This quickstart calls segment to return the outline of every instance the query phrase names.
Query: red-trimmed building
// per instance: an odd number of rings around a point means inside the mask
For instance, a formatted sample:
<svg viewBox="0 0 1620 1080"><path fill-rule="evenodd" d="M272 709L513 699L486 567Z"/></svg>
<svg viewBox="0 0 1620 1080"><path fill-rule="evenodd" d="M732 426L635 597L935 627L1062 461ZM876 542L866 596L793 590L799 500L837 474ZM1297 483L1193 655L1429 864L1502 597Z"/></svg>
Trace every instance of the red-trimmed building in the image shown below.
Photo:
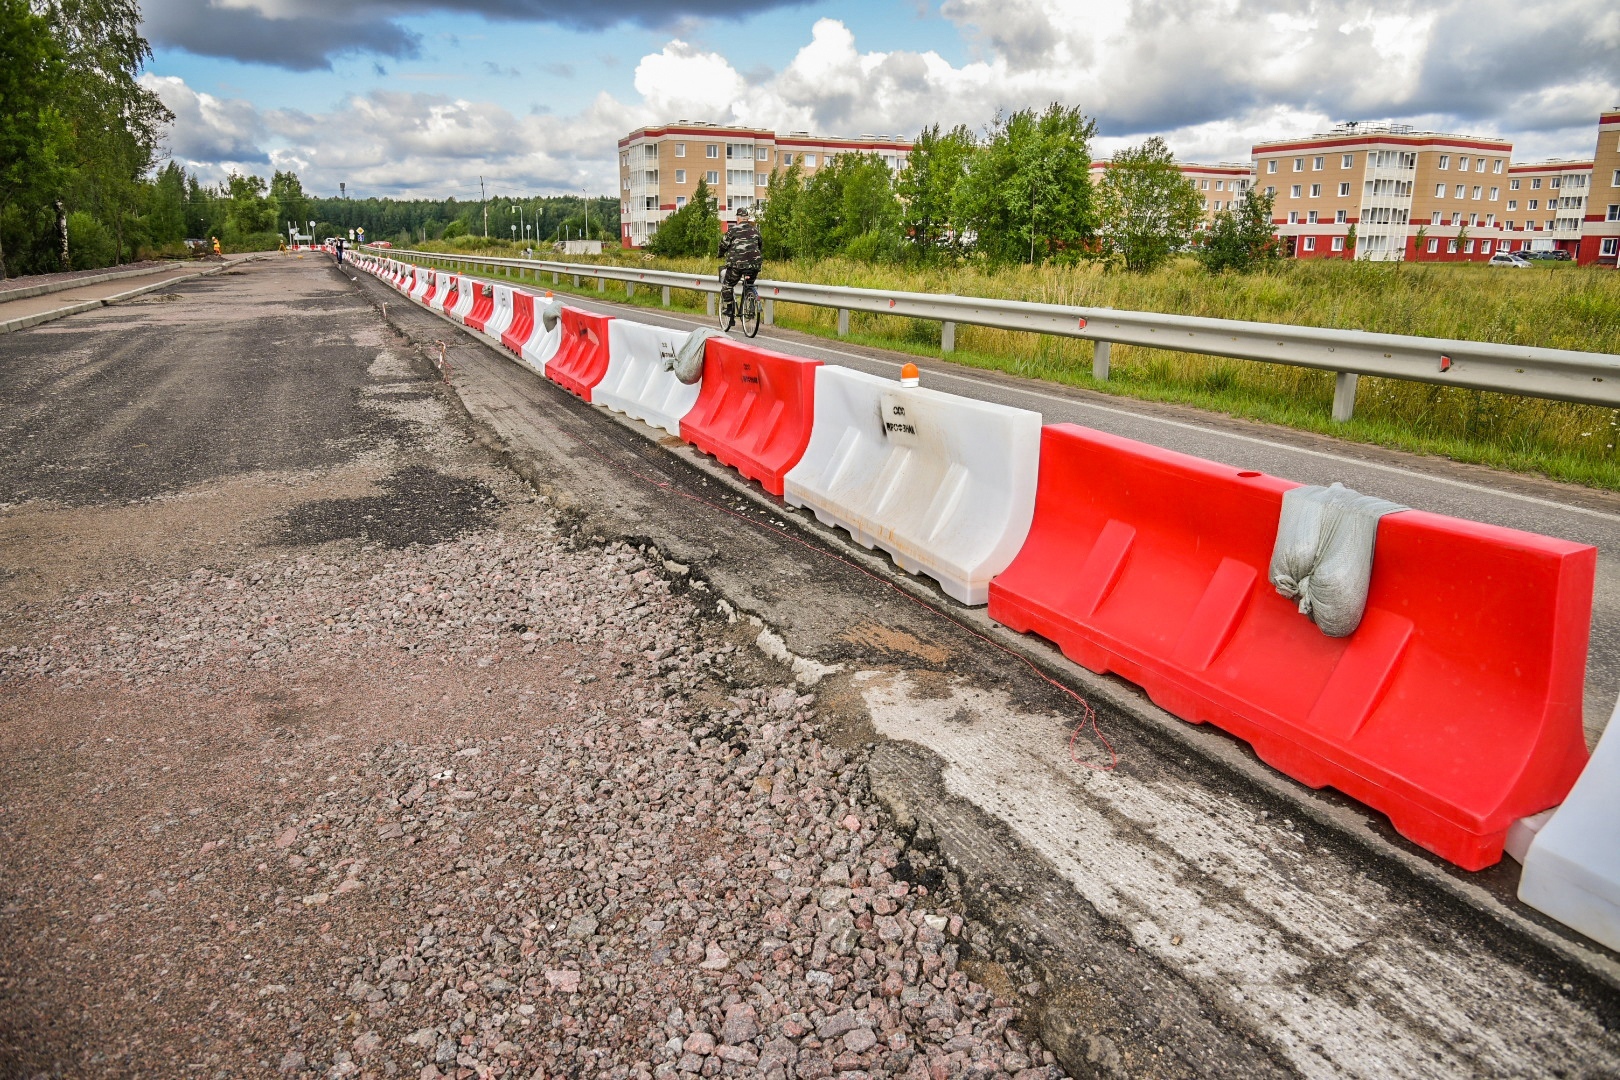
<svg viewBox="0 0 1620 1080"><path fill-rule="evenodd" d="M797 131L778 136L774 131L682 121L669 125L640 128L618 141L621 188L621 242L624 247L643 247L665 218L687 203L700 179L705 180L719 207L723 227L735 219L735 210L756 205L762 198L772 171L798 164L806 175L812 175L842 153L877 154L896 172L905 166L912 144L901 137L863 135L853 138L824 138Z"/></svg>
<svg viewBox="0 0 1620 1080"><path fill-rule="evenodd" d="M1578 259L1583 264L1595 263L1615 267L1620 256L1620 109L1605 111L1600 117L1597 140L1591 170L1591 181L1586 202Z"/></svg>
<svg viewBox="0 0 1620 1080"><path fill-rule="evenodd" d="M1252 167L1246 163L1223 163L1208 165L1190 162L1177 162L1176 165L1182 175L1192 182L1203 202L1204 222L1207 228L1217 213L1232 210L1234 202L1242 197L1252 183ZM1090 167L1090 178L1095 183L1100 181L1104 171L1111 165L1108 160L1093 161Z"/></svg>

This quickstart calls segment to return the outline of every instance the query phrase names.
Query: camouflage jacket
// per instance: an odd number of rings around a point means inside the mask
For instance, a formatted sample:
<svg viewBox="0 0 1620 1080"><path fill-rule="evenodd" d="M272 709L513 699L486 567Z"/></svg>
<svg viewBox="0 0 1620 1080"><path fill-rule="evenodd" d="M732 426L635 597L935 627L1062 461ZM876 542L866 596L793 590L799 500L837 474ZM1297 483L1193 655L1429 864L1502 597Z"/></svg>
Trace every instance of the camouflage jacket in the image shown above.
<svg viewBox="0 0 1620 1080"><path fill-rule="evenodd" d="M763 263L762 242L758 226L752 222L736 223L721 237L720 254L727 266L741 269L758 270Z"/></svg>

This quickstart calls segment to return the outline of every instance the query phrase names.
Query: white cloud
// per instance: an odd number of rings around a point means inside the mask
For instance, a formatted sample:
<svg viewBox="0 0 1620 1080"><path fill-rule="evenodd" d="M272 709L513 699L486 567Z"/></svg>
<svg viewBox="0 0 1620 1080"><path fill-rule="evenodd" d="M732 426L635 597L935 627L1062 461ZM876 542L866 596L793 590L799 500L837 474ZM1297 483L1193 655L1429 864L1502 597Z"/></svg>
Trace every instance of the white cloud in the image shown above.
<svg viewBox="0 0 1620 1080"><path fill-rule="evenodd" d="M863 50L848 26L833 18L819 18L791 62L774 74L745 76L730 57L678 37L641 59L634 73L635 101L622 102L604 93L575 116L516 115L504 104L400 90L352 97L319 115L266 111L194 91L176 78L152 82L177 114L174 149L185 161L218 165L247 161L259 146L261 160L296 164L312 188L327 190L343 180L360 193L446 193L474 189L480 172L504 191L612 191L616 184L616 140L636 126L685 119L837 134L912 133L932 122L983 127L996 112L1057 102L1079 106L1100 123L1099 153L1161 133L1180 157L1196 160L1245 160L1254 141L1308 134L1341 119L1397 119L1428 128L1505 136L1517 142L1520 156L1588 153L1597 112L1620 99L1620 70L1614 63L1620 19L1606 0L1310 0L1290 10L1243 0L948 0L939 9L972 45L973 56L954 65L934 51ZM298 13L314 0L230 0L263 11Z"/></svg>

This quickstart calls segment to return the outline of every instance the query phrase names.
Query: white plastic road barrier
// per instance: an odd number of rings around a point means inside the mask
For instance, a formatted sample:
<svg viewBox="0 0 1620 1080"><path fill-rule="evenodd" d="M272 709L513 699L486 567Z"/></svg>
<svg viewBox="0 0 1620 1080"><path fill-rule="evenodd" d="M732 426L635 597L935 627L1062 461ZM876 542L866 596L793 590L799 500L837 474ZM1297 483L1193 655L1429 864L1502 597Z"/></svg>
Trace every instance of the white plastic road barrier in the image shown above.
<svg viewBox="0 0 1620 1080"><path fill-rule="evenodd" d="M537 297L535 301L536 315L533 328L528 338L522 345L520 351L520 358L543 376L547 364L559 348L562 338L562 326L560 320L554 321L549 330L539 314L547 301Z"/></svg>
<svg viewBox="0 0 1620 1080"><path fill-rule="evenodd" d="M419 269L416 276L416 280L410 292L410 298L420 304L430 285L432 278L431 273L425 269Z"/></svg>
<svg viewBox="0 0 1620 1080"><path fill-rule="evenodd" d="M1525 854L1518 899L1609 948L1620 950L1620 731L1620 704L1617 708L1582 773L1561 806L1534 835Z"/></svg>
<svg viewBox="0 0 1620 1080"><path fill-rule="evenodd" d="M454 317L456 321L464 323L465 317L471 310L475 301L476 286L483 284L463 275L458 284L457 299L453 308L446 313Z"/></svg>
<svg viewBox="0 0 1620 1080"><path fill-rule="evenodd" d="M496 283L493 287L493 307L490 315L485 324L483 334L498 340L511 324L513 313L512 297L513 287Z"/></svg>
<svg viewBox="0 0 1620 1080"><path fill-rule="evenodd" d="M695 403L701 388L700 382L689 385L680 383L670 366L690 333L615 318L609 324L609 363L603 378L592 390L592 402L623 413L679 436L681 420Z"/></svg>
<svg viewBox="0 0 1620 1080"><path fill-rule="evenodd" d="M450 285L456 276L448 272L436 271L434 276L435 280L435 288L433 297L429 302L428 306L434 310L442 312L450 290Z"/></svg>
<svg viewBox="0 0 1620 1080"><path fill-rule="evenodd" d="M883 548L904 570L933 577L948 595L969 606L986 604L990 580L1009 565L1022 546L1032 522L1038 473L1041 420L1040 414L895 382L852 369L824 365L816 369L814 415L809 443L799 463L786 474L784 496L789 505L810 507L822 523L845 528L862 546Z"/></svg>

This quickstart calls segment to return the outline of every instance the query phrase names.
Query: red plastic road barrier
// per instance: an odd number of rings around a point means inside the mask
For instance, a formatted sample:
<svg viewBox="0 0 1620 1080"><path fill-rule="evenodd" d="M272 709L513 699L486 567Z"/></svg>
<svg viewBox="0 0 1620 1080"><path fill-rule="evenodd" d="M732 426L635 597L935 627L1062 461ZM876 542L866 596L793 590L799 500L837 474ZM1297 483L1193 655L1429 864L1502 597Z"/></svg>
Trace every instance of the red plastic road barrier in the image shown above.
<svg viewBox="0 0 1620 1080"><path fill-rule="evenodd" d="M1582 732L1582 694L1596 559L1591 546L1418 511L1391 514L1380 521L1366 614L1349 638L1328 638L1268 583L1268 570L1284 492L1296 484L1070 425L1044 428L1034 522L1018 558L990 586L988 616L1016 630L1041 634L1086 668L1136 681L1161 707L1193 723L1210 722L1250 743L1264 761L1311 787L1331 786L1387 814L1403 837L1469 870L1497 863L1511 822L1560 803L1588 759Z"/></svg>
<svg viewBox="0 0 1620 1080"><path fill-rule="evenodd" d="M522 345L527 341L533 330L535 314L534 309L535 295L514 289L512 296L513 313L510 324L501 336L502 344L515 354L521 354Z"/></svg>
<svg viewBox="0 0 1620 1080"><path fill-rule="evenodd" d="M419 299L419 303L425 306L430 306L435 294L437 285L437 277L431 272L426 275L427 288Z"/></svg>
<svg viewBox="0 0 1620 1080"><path fill-rule="evenodd" d="M475 294L473 306L464 318L465 325L476 331L482 331L493 310L494 300L493 287L485 283L474 283Z"/></svg>
<svg viewBox="0 0 1620 1080"><path fill-rule="evenodd" d="M613 318L563 306L560 317L562 332L558 350L546 364L545 375L566 389L587 401L592 401L592 390L606 373L609 360L608 322Z"/></svg>
<svg viewBox="0 0 1620 1080"><path fill-rule="evenodd" d="M681 438L759 483L772 494L783 495L784 475L798 463L809 441L813 421L815 371L821 361L779 354L718 337L706 341L701 391L696 402L680 423Z"/></svg>
<svg viewBox="0 0 1620 1080"><path fill-rule="evenodd" d="M451 276L448 283L443 303L437 306L445 313L449 314L457 301L459 290L462 286L462 280L457 276Z"/></svg>

